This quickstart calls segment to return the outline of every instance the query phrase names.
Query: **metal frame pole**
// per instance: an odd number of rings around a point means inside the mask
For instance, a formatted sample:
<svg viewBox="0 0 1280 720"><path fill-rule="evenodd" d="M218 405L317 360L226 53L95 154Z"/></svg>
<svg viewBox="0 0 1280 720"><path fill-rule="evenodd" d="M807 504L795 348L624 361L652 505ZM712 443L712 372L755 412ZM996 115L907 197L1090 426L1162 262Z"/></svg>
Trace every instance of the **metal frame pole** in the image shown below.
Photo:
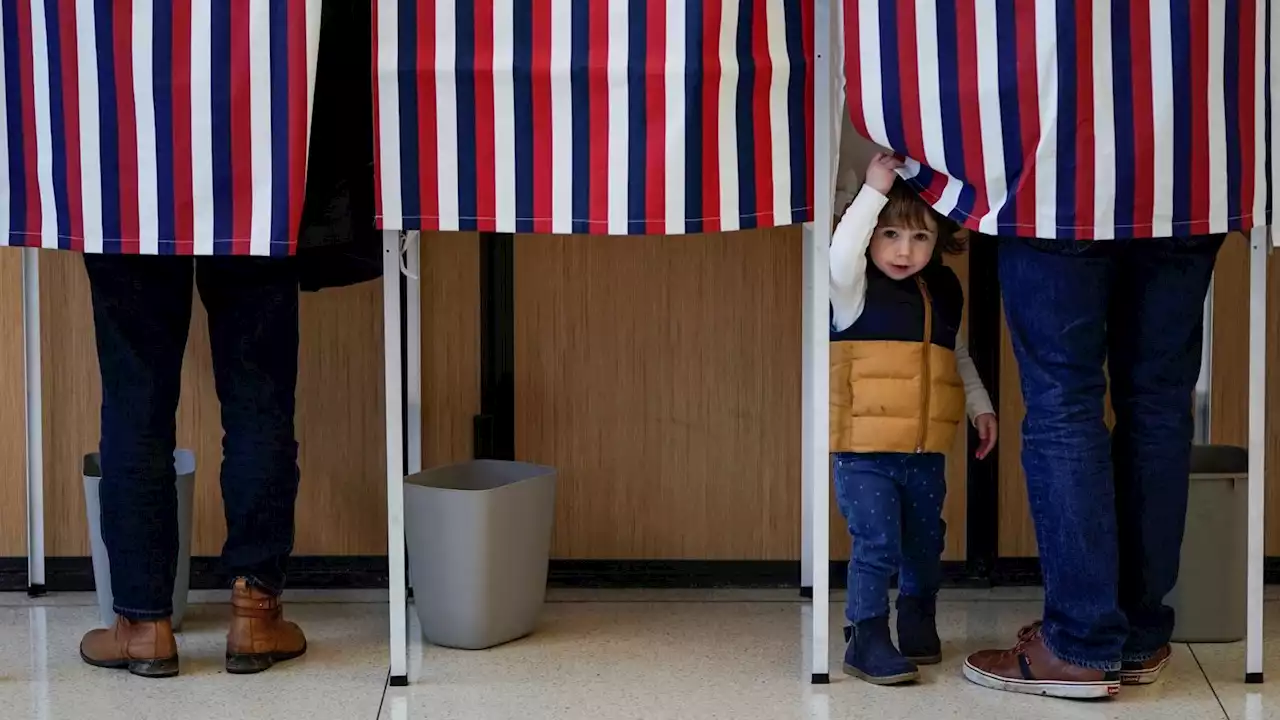
<svg viewBox="0 0 1280 720"><path fill-rule="evenodd" d="M838 150L836 105L838 60L835 55L839 16L838 5L830 0L816 0L815 5L815 132L814 169L815 199L814 222L806 226L804 234L804 339L802 385L802 467L803 489L808 502L801 505L810 511L805 521L812 588L811 682L815 684L829 683L829 504L829 369L829 250L834 197L835 154Z"/></svg>
<svg viewBox="0 0 1280 720"><path fill-rule="evenodd" d="M23 248L22 253L24 356L25 380L26 480L27 518L28 594L33 597L45 594L46 551L45 544L44 510L41 343L40 331L39 248Z"/></svg>
<svg viewBox="0 0 1280 720"><path fill-rule="evenodd" d="M1252 229L1250 237L1250 278L1248 384L1249 391L1248 412L1248 537L1246 683L1263 683L1263 615L1265 552L1264 516L1265 512L1266 408L1267 329L1266 324L1268 292L1268 258L1271 246L1267 226Z"/></svg>
<svg viewBox="0 0 1280 720"><path fill-rule="evenodd" d="M406 564L404 514L404 452L402 352L399 231L385 230L383 235L384 263L383 270L386 455L388 555L390 630L390 685L407 686L408 654Z"/></svg>

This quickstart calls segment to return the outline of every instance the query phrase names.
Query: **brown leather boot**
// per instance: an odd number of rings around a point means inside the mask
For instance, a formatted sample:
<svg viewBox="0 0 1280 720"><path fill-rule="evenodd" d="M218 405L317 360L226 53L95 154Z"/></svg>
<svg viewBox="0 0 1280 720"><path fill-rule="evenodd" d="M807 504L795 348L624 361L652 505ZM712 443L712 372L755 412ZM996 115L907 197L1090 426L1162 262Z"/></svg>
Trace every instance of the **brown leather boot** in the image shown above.
<svg viewBox="0 0 1280 720"><path fill-rule="evenodd" d="M307 646L304 634L296 624L284 620L279 598L249 585L243 577L235 581L232 594L233 615L227 638L226 669L231 674L254 674L268 669L276 663L299 657L305 653Z"/></svg>
<svg viewBox="0 0 1280 720"><path fill-rule="evenodd" d="M170 618L152 621L133 621L118 616L115 624L110 628L93 630L84 636L80 648L80 653L84 662L97 667L116 669L126 669L134 675L151 678L164 678L176 676L179 672L178 653Z"/></svg>

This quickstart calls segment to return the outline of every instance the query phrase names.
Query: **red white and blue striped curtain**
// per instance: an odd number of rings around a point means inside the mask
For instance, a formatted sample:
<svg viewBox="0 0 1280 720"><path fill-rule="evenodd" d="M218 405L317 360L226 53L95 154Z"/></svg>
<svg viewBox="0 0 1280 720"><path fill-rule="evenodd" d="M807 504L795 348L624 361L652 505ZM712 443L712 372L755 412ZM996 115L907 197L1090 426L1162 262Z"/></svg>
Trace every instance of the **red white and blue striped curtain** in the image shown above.
<svg viewBox="0 0 1280 720"><path fill-rule="evenodd" d="M846 93L854 128L871 140L908 157L912 184L940 212L984 234L1092 239L1227 232L1271 223L1275 186L1270 148L1277 145L1271 103L1277 78L1271 70L1273 28L1280 10L1262 0L843 0Z"/></svg>
<svg viewBox="0 0 1280 720"><path fill-rule="evenodd" d="M320 0L0 0L0 211L0 243L102 253L216 255L289 255L294 249L304 193L310 111L320 16Z"/></svg>
<svg viewBox="0 0 1280 720"><path fill-rule="evenodd" d="M379 223L386 229L469 230L508 232L622 234L710 232L805 222L812 215L812 0L374 0Z"/></svg>

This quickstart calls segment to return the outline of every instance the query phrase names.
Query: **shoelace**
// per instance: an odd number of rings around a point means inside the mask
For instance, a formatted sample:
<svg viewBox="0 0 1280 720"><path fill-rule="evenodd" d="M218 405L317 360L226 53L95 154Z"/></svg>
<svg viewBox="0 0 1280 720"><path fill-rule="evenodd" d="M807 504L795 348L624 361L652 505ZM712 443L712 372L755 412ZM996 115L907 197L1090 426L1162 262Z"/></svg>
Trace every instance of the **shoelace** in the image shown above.
<svg viewBox="0 0 1280 720"><path fill-rule="evenodd" d="M1027 645L1035 640L1040 636L1042 628L1042 622L1038 621L1020 629L1018 633L1018 642L1012 649L1013 654L1021 654Z"/></svg>

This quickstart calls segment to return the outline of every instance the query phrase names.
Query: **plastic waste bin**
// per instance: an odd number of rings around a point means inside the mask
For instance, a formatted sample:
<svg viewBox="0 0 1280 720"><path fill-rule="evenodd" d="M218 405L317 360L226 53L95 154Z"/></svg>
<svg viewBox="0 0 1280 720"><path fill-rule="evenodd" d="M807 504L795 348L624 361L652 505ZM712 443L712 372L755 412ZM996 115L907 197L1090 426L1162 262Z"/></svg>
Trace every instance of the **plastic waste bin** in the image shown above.
<svg viewBox="0 0 1280 720"><path fill-rule="evenodd" d="M414 602L424 638L433 644L460 649L484 649L523 637L534 631L545 597L555 499L556 471L549 467L516 462L479 460L430 470L405 478L405 519L410 577L414 591Z"/></svg>
<svg viewBox="0 0 1280 720"><path fill-rule="evenodd" d="M180 628L185 612L190 582L190 564L193 515L193 497L196 465L194 454L187 450L179 450L174 453L178 508L179 552L174 586L172 623L175 629ZM99 491L101 472L99 455L95 453L84 456L83 481L96 593L102 624L108 627L115 622L110 570L106 547L102 539Z"/></svg>
<svg viewBox="0 0 1280 720"><path fill-rule="evenodd" d="M1165 601L1176 611L1173 641L1205 643L1234 642L1245 638L1247 621L1247 513L1248 453L1240 447L1207 445L1193 447L1188 508L1178 583Z"/></svg>

